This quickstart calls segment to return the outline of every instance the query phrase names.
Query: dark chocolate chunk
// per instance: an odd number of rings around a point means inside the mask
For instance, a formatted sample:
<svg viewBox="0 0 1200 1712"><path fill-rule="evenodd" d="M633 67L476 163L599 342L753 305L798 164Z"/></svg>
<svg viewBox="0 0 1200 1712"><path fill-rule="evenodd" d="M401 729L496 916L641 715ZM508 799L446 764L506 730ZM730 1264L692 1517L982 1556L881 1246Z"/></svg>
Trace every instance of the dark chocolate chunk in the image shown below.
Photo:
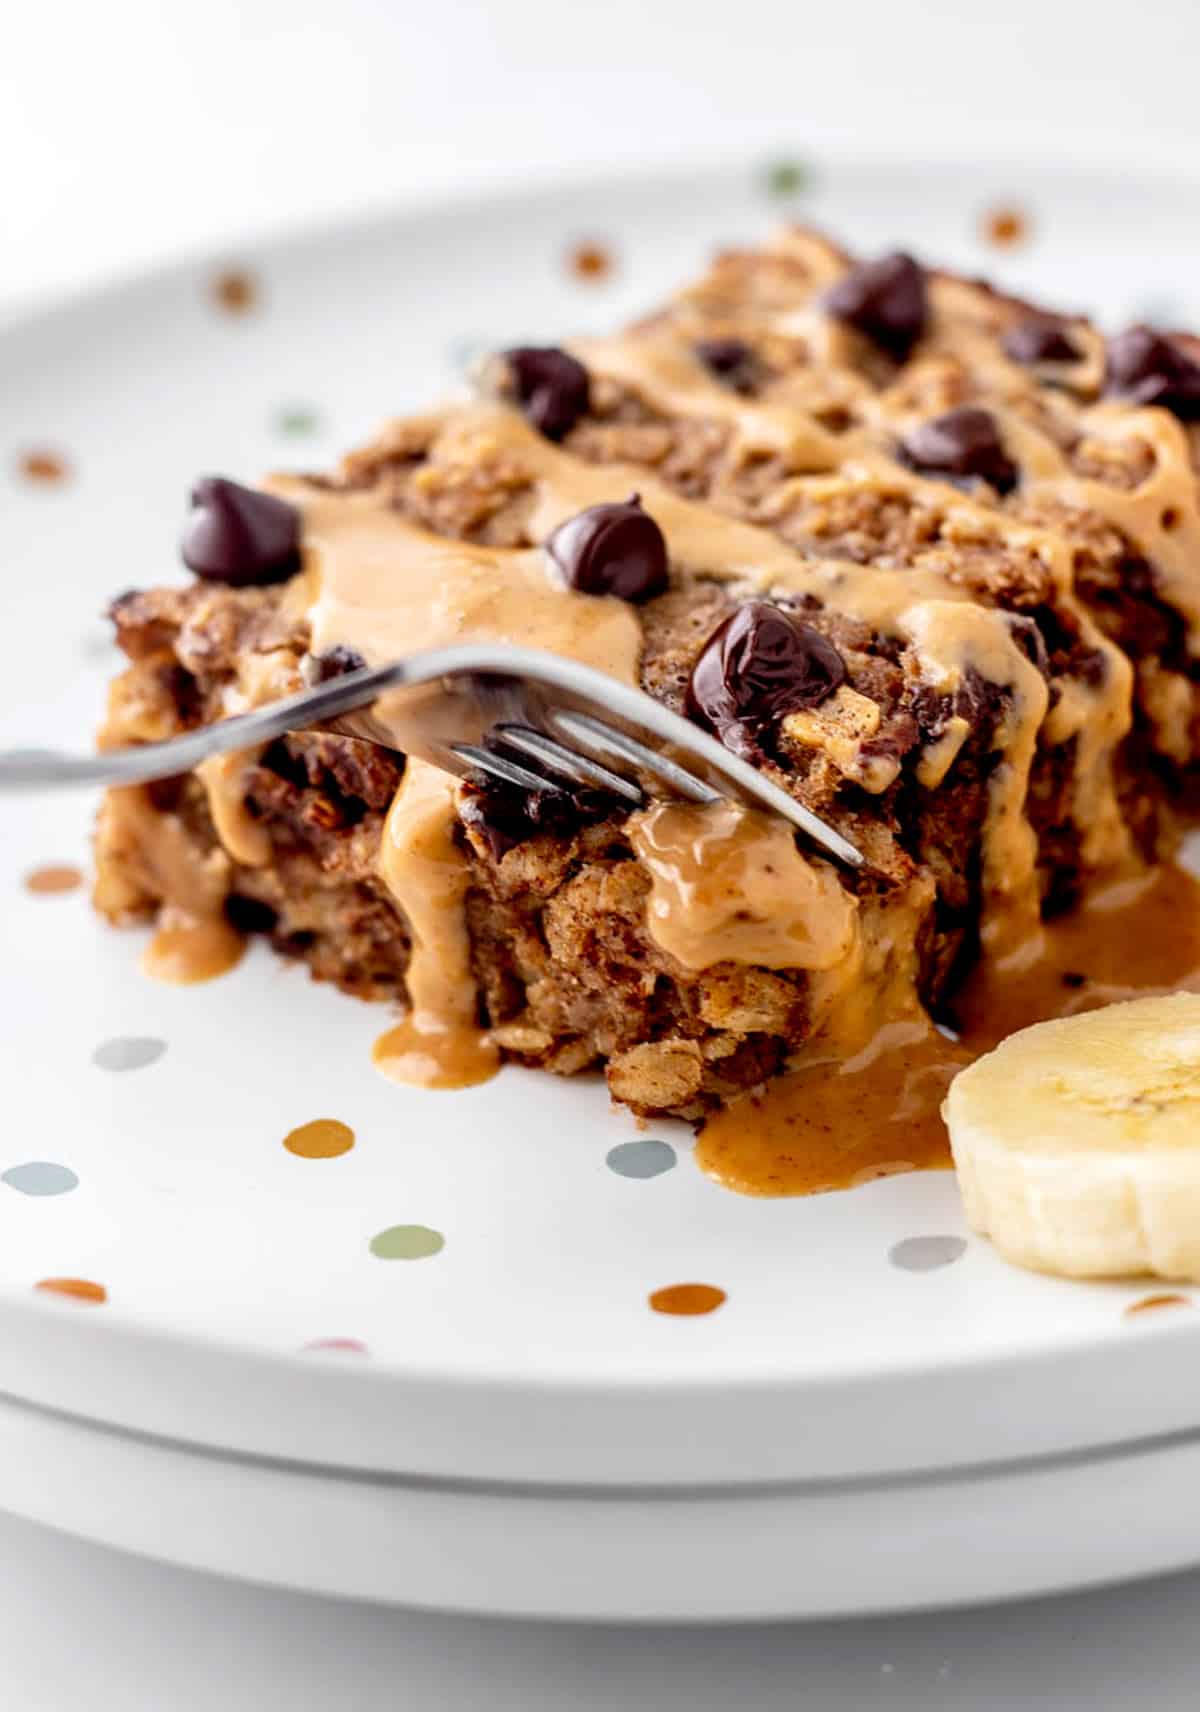
<svg viewBox="0 0 1200 1712"><path fill-rule="evenodd" d="M1083 353L1058 318L1046 315L1033 315L1017 323L1003 336L1002 347L1006 355L1013 361L1023 365L1033 365L1049 362L1057 363L1078 361Z"/></svg>
<svg viewBox="0 0 1200 1712"><path fill-rule="evenodd" d="M244 934L274 932L279 916L272 906L263 901L244 894L232 893L226 897L224 904L224 914L232 927Z"/></svg>
<svg viewBox="0 0 1200 1712"><path fill-rule="evenodd" d="M817 705L839 688L846 678L845 662L835 646L820 632L766 601L749 601L716 628L694 666L686 692L686 712L691 719L720 738L727 747L744 756L757 756L762 738L788 713Z"/></svg>
<svg viewBox="0 0 1200 1712"><path fill-rule="evenodd" d="M364 657L354 648L338 644L319 655L309 657L311 661L305 675L313 685L320 684L365 668L367 663Z"/></svg>
<svg viewBox="0 0 1200 1712"><path fill-rule="evenodd" d="M504 352L513 393L529 422L551 441L561 441L590 407L590 383L588 371L575 357L557 347L518 347Z"/></svg>
<svg viewBox="0 0 1200 1712"><path fill-rule="evenodd" d="M668 585L668 559L665 539L656 521L642 509L639 496L634 494L627 502L595 505L562 522L547 539L544 547L570 589L594 595L612 595L635 604L646 601L664 592Z"/></svg>
<svg viewBox="0 0 1200 1712"><path fill-rule="evenodd" d="M822 306L829 315L862 333L898 361L904 361L924 330L927 316L926 273L910 255L902 252L893 252L877 260L861 264L850 271L823 295Z"/></svg>
<svg viewBox="0 0 1200 1712"><path fill-rule="evenodd" d="M736 337L724 337L697 341L694 347L696 355L713 376L736 391L746 393L754 390L760 379L760 366L757 354L751 346Z"/></svg>
<svg viewBox="0 0 1200 1712"><path fill-rule="evenodd" d="M1017 485L1019 470L1006 453L995 422L988 411L972 406L963 406L948 411L917 426L900 443L901 460L917 472L942 476L954 480L983 479L1003 495Z"/></svg>
<svg viewBox="0 0 1200 1712"><path fill-rule="evenodd" d="M301 516L297 508L279 497L249 488L222 477L206 477L196 482L191 493L192 511L185 526L181 547L183 562L200 578L237 587L278 583L293 575L300 565Z"/></svg>
<svg viewBox="0 0 1200 1712"><path fill-rule="evenodd" d="M613 799L604 793L586 788L571 790L548 787L542 791L524 791L480 772L464 785L460 795L459 813L463 823L481 838L493 860L499 861L510 849L541 833L560 838L570 837L584 825L606 816L614 807ZM522 763L527 758L515 754L512 758Z"/></svg>
<svg viewBox="0 0 1200 1712"><path fill-rule="evenodd" d="M1107 350L1106 394L1126 399L1135 404L1161 406L1185 421L1200 420L1200 363L1187 354L1174 340L1145 325L1136 325L1110 340Z"/></svg>

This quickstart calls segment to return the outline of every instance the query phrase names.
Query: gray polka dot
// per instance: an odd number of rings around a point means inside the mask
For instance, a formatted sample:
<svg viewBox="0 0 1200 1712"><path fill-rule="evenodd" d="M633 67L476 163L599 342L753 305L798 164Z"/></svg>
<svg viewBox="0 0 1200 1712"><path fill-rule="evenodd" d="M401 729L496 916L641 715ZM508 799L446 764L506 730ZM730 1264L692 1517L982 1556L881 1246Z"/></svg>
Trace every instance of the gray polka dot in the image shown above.
<svg viewBox="0 0 1200 1712"><path fill-rule="evenodd" d="M893 1265L903 1270L922 1272L937 1269L951 1264L961 1258L968 1246L964 1238L945 1235L931 1235L904 1239L891 1248L888 1258Z"/></svg>
<svg viewBox="0 0 1200 1712"><path fill-rule="evenodd" d="M99 1044L93 1054L93 1062L101 1068L110 1071L124 1071L140 1069L157 1061L166 1052L166 1041L152 1037L114 1037Z"/></svg>
<svg viewBox="0 0 1200 1712"><path fill-rule="evenodd" d="M65 1194L77 1187L79 1179L73 1170L56 1163L40 1161L31 1161L11 1167L0 1174L0 1180L16 1191L27 1195L39 1197Z"/></svg>
<svg viewBox="0 0 1200 1712"><path fill-rule="evenodd" d="M650 1179L671 1170L678 1163L675 1151L671 1144L658 1140L650 1139L623 1143L613 1147L606 1156L606 1163L615 1174L634 1179Z"/></svg>

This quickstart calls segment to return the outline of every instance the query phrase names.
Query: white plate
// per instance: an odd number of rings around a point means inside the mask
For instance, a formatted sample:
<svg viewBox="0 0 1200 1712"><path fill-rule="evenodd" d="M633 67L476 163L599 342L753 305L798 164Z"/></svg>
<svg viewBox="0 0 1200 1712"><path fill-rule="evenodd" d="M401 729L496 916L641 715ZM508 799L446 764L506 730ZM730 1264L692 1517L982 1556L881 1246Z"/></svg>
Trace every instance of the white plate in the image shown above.
<svg viewBox="0 0 1200 1712"><path fill-rule="evenodd" d="M749 1490L619 1488L601 1497L578 1488L367 1478L280 1461L256 1462L95 1427L0 1399L0 1504L37 1521L150 1557L314 1593L503 1616L650 1622L764 1619L919 1610L1090 1587L1184 1567L1195 1561L1200 1517L1200 1435L1182 1435L1108 1453L994 1468L944 1479L906 1478L865 1483L803 1482Z"/></svg>
<svg viewBox="0 0 1200 1712"><path fill-rule="evenodd" d="M813 1200L745 1200L713 1186L692 1165L686 1131L655 1125L678 1163L652 1180L617 1175L605 1156L637 1134L594 1082L565 1084L508 1070L489 1086L453 1095L402 1090L376 1077L368 1051L387 1014L315 986L262 951L212 986L170 990L139 975L140 939L98 926L82 893L33 897L22 877L40 863L84 861L92 803L76 798L0 803L1 1173L40 1161L78 1176L69 1193L35 1196L0 1180L0 1389L83 1416L236 1451L407 1475L592 1485L851 1479L1052 1454L1200 1426L1200 1323L1186 1310L1123 1320L1136 1288L1078 1286L1012 1272L964 1229L952 1177L914 1176ZM612 325L690 274L718 240L755 237L792 210L869 248L895 241L1106 317L1200 320L1197 303L1178 296L1200 259L1186 186L1055 172L1033 186L995 168L818 165L815 187L790 205L771 204L754 169L727 168L491 198L318 233L121 285L0 332L0 606L5 638L0 741L81 743L95 721L114 658L95 614L113 591L177 575L173 541L194 475L324 463L388 415L421 406L455 384L462 359L480 348ZM288 1129L321 1115L351 1124L357 1145L337 1160L302 1161L281 1146ZM716 1314L688 1320L652 1313L648 1292L685 1279L715 1283L729 1295ZM209 287L221 260L249 266L262 288L258 308L237 317L215 309ZM999 253L978 236L981 209L1014 199L1033 215L1032 241ZM420 1260L380 1260L369 1247L377 1232L411 1223L444 1233L444 1248ZM598 285L572 276L563 257L579 237L612 245L618 268ZM100 1043L130 1037L166 1043L155 1063L115 1073L93 1060ZM17 473L19 454L44 445L67 455L73 479L40 485ZM68 1275L104 1285L104 1305L46 1298L33 1284ZM280 430L282 411L317 416L308 432ZM924 1271L895 1263L933 1254L958 1258ZM355 1340L363 1350L312 1349L327 1339Z"/></svg>

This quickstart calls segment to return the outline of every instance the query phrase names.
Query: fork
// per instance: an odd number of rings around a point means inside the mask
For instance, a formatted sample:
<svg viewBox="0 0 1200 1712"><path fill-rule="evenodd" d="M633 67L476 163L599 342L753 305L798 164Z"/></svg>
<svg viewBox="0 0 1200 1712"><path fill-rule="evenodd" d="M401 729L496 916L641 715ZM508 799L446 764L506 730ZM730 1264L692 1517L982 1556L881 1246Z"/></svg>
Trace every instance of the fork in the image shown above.
<svg viewBox="0 0 1200 1712"><path fill-rule="evenodd" d="M143 783L187 771L215 755L262 745L291 732L326 729L418 756L459 777L477 780L480 774L527 793L576 786L606 791L632 809L646 806L646 775L671 796L702 804L730 797L786 819L829 855L851 868L861 866L864 858L848 840L710 735L644 693L587 666L536 649L468 643L415 654L390 664L354 670L278 701L167 740L91 755L73 755L45 749L0 751L0 793Z"/></svg>

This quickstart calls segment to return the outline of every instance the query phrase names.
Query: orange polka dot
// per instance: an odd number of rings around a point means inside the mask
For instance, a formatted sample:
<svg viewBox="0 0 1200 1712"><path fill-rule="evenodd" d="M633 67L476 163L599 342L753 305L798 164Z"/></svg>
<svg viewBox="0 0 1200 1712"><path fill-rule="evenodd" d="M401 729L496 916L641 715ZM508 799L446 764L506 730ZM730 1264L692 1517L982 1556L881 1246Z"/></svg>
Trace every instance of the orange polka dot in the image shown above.
<svg viewBox="0 0 1200 1712"><path fill-rule="evenodd" d="M25 877L24 883L27 890L36 895L46 895L59 894L76 890L82 884L83 876L79 867L65 865L46 865L30 871Z"/></svg>
<svg viewBox="0 0 1200 1712"><path fill-rule="evenodd" d="M612 272L615 266L613 252L604 244L594 241L583 241L573 246L568 253L567 262L569 271L580 279L595 281L607 278Z"/></svg>
<svg viewBox="0 0 1200 1712"><path fill-rule="evenodd" d="M323 1118L310 1121L291 1130L284 1138L283 1145L291 1153L304 1159L320 1159L337 1157L351 1150L355 1141L354 1131L347 1125L337 1120Z"/></svg>
<svg viewBox="0 0 1200 1712"><path fill-rule="evenodd" d="M1018 208L1011 206L1001 206L985 212L981 222L981 233L985 241L999 247L1010 247L1019 244L1030 235L1031 223L1027 215Z"/></svg>
<svg viewBox="0 0 1200 1712"><path fill-rule="evenodd" d="M25 452L18 460L18 473L27 480L36 483L49 485L65 481L70 473L70 467L65 457L47 448L35 448Z"/></svg>
<svg viewBox="0 0 1200 1712"><path fill-rule="evenodd" d="M243 314L257 306L260 294L259 287L253 275L244 269L229 269L217 275L212 282L211 288L213 299L219 308L230 314Z"/></svg>
<svg viewBox="0 0 1200 1712"><path fill-rule="evenodd" d="M1190 1299L1177 1293L1158 1293L1141 1298L1126 1307L1123 1317L1130 1318L1155 1310L1192 1306Z"/></svg>
<svg viewBox="0 0 1200 1712"><path fill-rule="evenodd" d="M68 1297L95 1304L107 1302L107 1290L103 1285L87 1279L64 1277L54 1277L41 1280L34 1287L39 1291Z"/></svg>
<svg viewBox="0 0 1200 1712"><path fill-rule="evenodd" d="M727 1299L726 1292L720 1288L706 1283L681 1283L658 1289L649 1295L649 1304L654 1311L665 1314L679 1316L693 1316L711 1313L721 1306Z"/></svg>

